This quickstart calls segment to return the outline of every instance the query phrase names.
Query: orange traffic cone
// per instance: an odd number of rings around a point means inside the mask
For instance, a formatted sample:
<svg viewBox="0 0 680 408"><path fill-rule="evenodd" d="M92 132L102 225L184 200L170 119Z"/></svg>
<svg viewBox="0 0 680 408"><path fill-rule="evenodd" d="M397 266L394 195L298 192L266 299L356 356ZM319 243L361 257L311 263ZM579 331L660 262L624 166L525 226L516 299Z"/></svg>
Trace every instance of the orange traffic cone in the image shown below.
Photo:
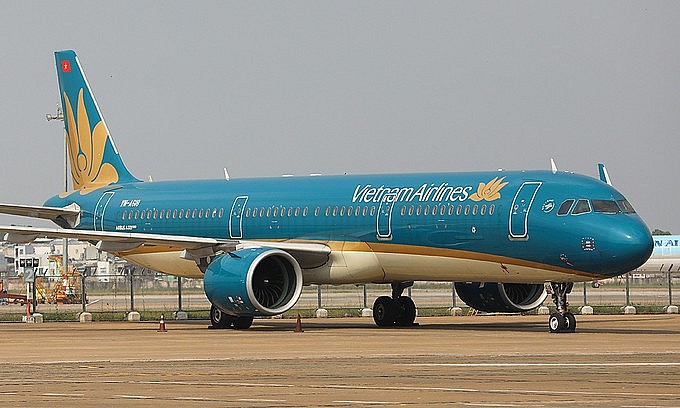
<svg viewBox="0 0 680 408"><path fill-rule="evenodd" d="M296 324L294 332L297 333L302 333L303 331L301 324L301 317L299 313L298 313L297 317Z"/></svg>
<svg viewBox="0 0 680 408"><path fill-rule="evenodd" d="M164 320L164 315L162 314L161 313L159 325L159 330L158 328L157 332L167 332L167 331Z"/></svg>

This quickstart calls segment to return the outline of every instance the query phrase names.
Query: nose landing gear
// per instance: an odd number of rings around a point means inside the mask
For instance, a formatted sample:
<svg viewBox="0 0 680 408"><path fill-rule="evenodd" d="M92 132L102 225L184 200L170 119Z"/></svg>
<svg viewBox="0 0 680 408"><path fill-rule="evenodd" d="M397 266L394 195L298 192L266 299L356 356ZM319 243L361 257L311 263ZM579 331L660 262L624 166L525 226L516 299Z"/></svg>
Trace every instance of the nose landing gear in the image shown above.
<svg viewBox="0 0 680 408"><path fill-rule="evenodd" d="M568 305L567 296L571 291L573 287L573 283L555 282L551 282L553 300L556 306L556 312L552 313L549 318L549 329L551 333L556 333L575 332L576 326L576 320L574 314L568 311Z"/></svg>

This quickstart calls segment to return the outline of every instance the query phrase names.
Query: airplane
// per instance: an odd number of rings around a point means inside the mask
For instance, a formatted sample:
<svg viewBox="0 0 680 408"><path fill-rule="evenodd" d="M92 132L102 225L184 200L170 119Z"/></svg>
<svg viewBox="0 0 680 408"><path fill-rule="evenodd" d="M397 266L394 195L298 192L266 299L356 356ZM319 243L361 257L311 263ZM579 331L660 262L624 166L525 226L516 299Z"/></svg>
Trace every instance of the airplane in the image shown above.
<svg viewBox="0 0 680 408"><path fill-rule="evenodd" d="M646 262L635 270L635 272L641 272L652 273L680 271L680 235L653 235L654 247L652 254Z"/></svg>
<svg viewBox="0 0 680 408"><path fill-rule="evenodd" d="M402 293L416 281L453 281L459 297L473 309L490 312L526 312L541 306L547 297L546 286L549 282L556 311L548 317L549 332L575 332L576 318L569 310L567 296L575 283L617 276L641 266L653 250L653 240L647 227L624 196L610 185L609 177L602 165L599 179L553 169L544 171L506 171L289 177L187 181L142 181L130 173L115 145L74 50L54 52L65 127L73 190L51 197L42 206L0 204L0 212L52 220L59 228L0 226L6 241L23 244L39 237L74 238L95 243L99 249L155 271L178 276L204 279L204 290L211 304L210 320L213 328L248 329L256 316L276 316L294 307L305 284L390 284L391 294L378 297L373 304L373 319L379 327L415 325L416 304Z"/></svg>

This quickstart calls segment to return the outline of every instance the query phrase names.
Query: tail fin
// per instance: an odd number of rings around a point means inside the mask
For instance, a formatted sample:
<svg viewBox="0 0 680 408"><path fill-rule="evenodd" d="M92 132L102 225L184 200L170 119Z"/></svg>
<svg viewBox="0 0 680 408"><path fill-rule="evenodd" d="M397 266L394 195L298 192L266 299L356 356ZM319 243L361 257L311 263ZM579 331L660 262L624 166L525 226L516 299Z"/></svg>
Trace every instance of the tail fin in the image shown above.
<svg viewBox="0 0 680 408"><path fill-rule="evenodd" d="M75 52L71 50L55 51L55 58L66 132L69 159L74 190L80 190L84 194L94 189L116 183L136 182L140 181L129 172L123 162L113 142Z"/></svg>

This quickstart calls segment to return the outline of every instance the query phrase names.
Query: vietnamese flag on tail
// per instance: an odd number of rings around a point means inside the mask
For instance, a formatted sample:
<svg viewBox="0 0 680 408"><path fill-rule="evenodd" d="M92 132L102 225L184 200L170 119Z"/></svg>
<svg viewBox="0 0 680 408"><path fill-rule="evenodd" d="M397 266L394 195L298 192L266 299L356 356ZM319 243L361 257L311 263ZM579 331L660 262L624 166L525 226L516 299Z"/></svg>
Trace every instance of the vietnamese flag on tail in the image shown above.
<svg viewBox="0 0 680 408"><path fill-rule="evenodd" d="M71 70L70 61L68 60L63 60L61 63L62 71L65 72L70 72Z"/></svg>

